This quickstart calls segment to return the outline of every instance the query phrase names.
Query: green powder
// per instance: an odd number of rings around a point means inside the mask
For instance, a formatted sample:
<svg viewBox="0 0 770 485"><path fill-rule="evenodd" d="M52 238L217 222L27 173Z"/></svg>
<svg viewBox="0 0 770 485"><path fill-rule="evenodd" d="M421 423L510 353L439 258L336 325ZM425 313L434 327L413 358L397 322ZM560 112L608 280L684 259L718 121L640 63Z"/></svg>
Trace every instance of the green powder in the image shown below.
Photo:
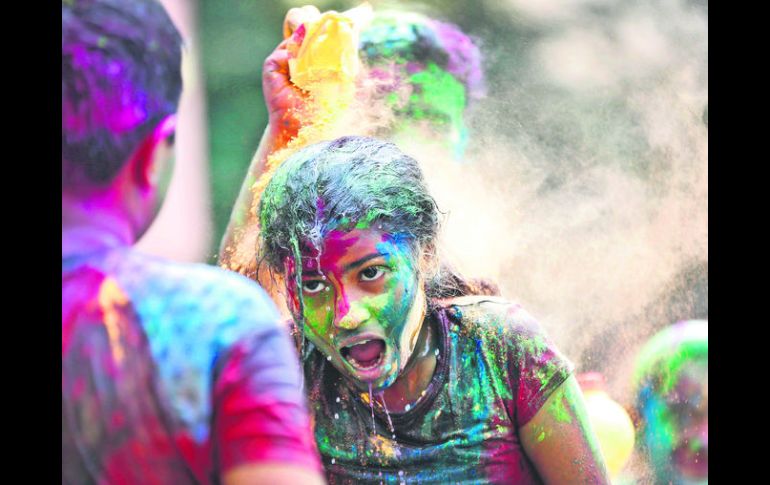
<svg viewBox="0 0 770 485"><path fill-rule="evenodd" d="M408 79L414 87L414 91L410 98L410 105L414 119L430 119L436 122L442 122L450 124L454 130L461 133L463 126L463 113L466 103L464 86L449 73L439 67L434 63L428 63L425 70L412 74Z"/></svg>
<svg viewBox="0 0 770 485"><path fill-rule="evenodd" d="M565 403L565 396L560 396L551 403L549 411L556 421L562 423L572 423L572 416L568 409L566 408Z"/></svg>

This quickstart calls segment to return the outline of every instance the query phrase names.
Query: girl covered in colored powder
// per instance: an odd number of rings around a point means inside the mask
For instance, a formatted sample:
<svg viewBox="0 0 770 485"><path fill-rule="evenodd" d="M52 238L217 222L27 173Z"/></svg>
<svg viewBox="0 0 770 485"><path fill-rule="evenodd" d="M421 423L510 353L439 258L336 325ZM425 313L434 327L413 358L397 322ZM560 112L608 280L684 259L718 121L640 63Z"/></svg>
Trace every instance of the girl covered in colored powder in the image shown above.
<svg viewBox="0 0 770 485"><path fill-rule="evenodd" d="M223 243L223 266L249 275L273 290L282 287L301 353L318 446L330 483L608 483L597 441L588 427L582 400L570 363L556 351L533 319L517 305L494 296L485 283L464 279L440 260L438 242L439 211L429 193L417 162L389 143L367 137L354 136L310 145L278 164L261 194L246 190L252 201L235 209L230 230ZM255 159L264 161L268 154L285 147L301 127L317 120L300 117L307 95L289 81L287 40L266 61L263 82L271 122ZM233 228L253 229L246 257L240 251L248 239L232 232ZM259 171L250 171L249 189ZM293 29L302 23L295 17Z"/></svg>
<svg viewBox="0 0 770 485"><path fill-rule="evenodd" d="M434 483L608 483L606 469L595 438L587 422L583 401L570 364L552 345L533 318L518 305L496 297L441 264L438 255L439 211L427 190L417 162L390 143L367 137L346 137L309 146L288 158L277 170L263 193L260 205L260 263L283 278L300 348L317 442L330 483L382 483L407 482Z"/></svg>

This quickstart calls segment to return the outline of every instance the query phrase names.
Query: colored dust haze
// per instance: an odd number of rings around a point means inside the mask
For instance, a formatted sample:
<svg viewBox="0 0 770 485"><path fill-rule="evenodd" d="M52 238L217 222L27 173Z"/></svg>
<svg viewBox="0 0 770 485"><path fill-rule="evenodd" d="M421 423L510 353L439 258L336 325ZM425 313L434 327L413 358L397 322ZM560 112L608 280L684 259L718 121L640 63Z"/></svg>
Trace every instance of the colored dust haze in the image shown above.
<svg viewBox="0 0 770 485"><path fill-rule="evenodd" d="M519 43L497 41L494 31L468 31L480 41L487 78L486 97L473 103L466 114L467 146L460 162L448 128L442 135L426 134L427 120L401 124L395 135L388 135L388 127L399 117L381 91L393 89L393 80L370 76L348 114L325 128L329 139L339 135L362 134L388 136L423 165L430 188L444 214L443 245L451 261L468 276L491 278L498 283L505 297L518 301L539 320L560 349L577 365L577 371L601 370L608 379L608 391L622 402L630 402L629 378L636 350L656 331L680 319L707 318L708 214L707 123L707 6L683 0L647 0L636 2L610 2L606 0L510 0L504 5L513 30L520 29ZM409 4L406 8L441 18L441 11ZM462 24L462 19L442 18Z"/></svg>
<svg viewBox="0 0 770 485"><path fill-rule="evenodd" d="M577 365L577 371L597 370L606 373L611 393L627 403L630 369L635 352L655 331L679 319L707 318L708 173L707 168L707 12L704 6L677 1L628 2L508 0L513 26L530 33L525 46L498 45L482 32L470 32L483 39L482 50L488 75L487 97L473 105L468 112L469 144L461 163L439 141L428 143L416 123L404 128L392 139L424 166L430 188L445 216L442 241L453 262L469 276L496 279L505 297L518 301L538 318L558 347ZM355 133L367 132L365 120L388 120L387 108L383 115L369 104L356 118Z"/></svg>
<svg viewBox="0 0 770 485"><path fill-rule="evenodd" d="M393 80L371 79L367 97L357 99L349 118L340 122L330 133L386 136L421 163L430 189L444 215L441 246L449 260L467 276L494 279L506 298L520 302L538 320L561 351L576 364L577 372L600 371L607 377L609 395L624 405L631 405L632 364L640 347L657 331L681 319L708 319L708 66L707 5L696 0L650 0L619 2L604 0L507 0L503 8L510 17L510 28L520 33L499 40L499 30L467 31L481 42L487 80L486 97L473 103L466 113L467 145L459 158L455 128L433 133L434 126L424 119L405 122L379 94ZM419 10L440 19L440 11L427 7ZM463 19L442 18L462 25Z"/></svg>

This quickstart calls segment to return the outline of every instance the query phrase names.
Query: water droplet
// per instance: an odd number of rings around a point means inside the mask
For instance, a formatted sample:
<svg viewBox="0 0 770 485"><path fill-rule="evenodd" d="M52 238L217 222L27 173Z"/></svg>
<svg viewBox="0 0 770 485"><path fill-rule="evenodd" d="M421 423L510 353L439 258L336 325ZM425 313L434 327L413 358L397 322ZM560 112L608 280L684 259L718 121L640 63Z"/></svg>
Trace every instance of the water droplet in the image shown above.
<svg viewBox="0 0 770 485"><path fill-rule="evenodd" d="M374 415L373 404L372 386L371 382L368 384L369 388L369 399L371 411L372 423L373 431L376 435L376 427Z"/></svg>
<svg viewBox="0 0 770 485"><path fill-rule="evenodd" d="M324 291L328 292L329 290L330 292L330 288L328 286L324 288Z"/></svg>
<svg viewBox="0 0 770 485"><path fill-rule="evenodd" d="M340 401L340 397L337 397L336 400L337 403L341 402Z"/></svg>
<svg viewBox="0 0 770 485"><path fill-rule="evenodd" d="M334 419L339 419L339 417L338 413L335 413L334 415Z"/></svg>
<svg viewBox="0 0 770 485"><path fill-rule="evenodd" d="M410 404L406 404L405 409L405 411L409 411L411 409L411 405Z"/></svg>
<svg viewBox="0 0 770 485"><path fill-rule="evenodd" d="M399 470L398 474L401 478L402 476L403 478L404 472L403 470Z"/></svg>
<svg viewBox="0 0 770 485"><path fill-rule="evenodd" d="M336 462L336 461L333 457L331 460L331 464L335 464Z"/></svg>
<svg viewBox="0 0 770 485"><path fill-rule="evenodd" d="M439 349L436 349L435 352L434 352L437 357L438 357L440 353Z"/></svg>
<svg viewBox="0 0 770 485"><path fill-rule="evenodd" d="M332 357L331 356L327 356L327 361L331 361L332 359Z"/></svg>
<svg viewBox="0 0 770 485"><path fill-rule="evenodd" d="M388 420L389 428L392 434L393 439L396 439L394 427L385 401L384 396L384 391L380 393L380 399L387 418Z"/></svg>

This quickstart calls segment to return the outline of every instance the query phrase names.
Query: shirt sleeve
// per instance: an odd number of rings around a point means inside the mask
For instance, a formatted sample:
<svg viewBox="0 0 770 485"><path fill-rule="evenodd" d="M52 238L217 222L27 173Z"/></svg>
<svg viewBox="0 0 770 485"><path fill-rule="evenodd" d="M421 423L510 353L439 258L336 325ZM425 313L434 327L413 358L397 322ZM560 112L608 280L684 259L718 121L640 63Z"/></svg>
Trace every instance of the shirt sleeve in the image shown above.
<svg viewBox="0 0 770 485"><path fill-rule="evenodd" d="M291 345L290 338L284 327L277 323L273 326L239 341L224 355L214 388L214 413L215 458L222 473L236 466L261 462L281 462L319 471L322 470L316 449L301 383L301 373L295 349Z"/></svg>
<svg viewBox="0 0 770 485"><path fill-rule="evenodd" d="M515 368L511 370L512 386L515 391L515 417L518 428L523 426L533 418L553 392L572 374L574 368L571 362L558 351L535 319L518 305L513 305L508 312L508 317L512 330L509 352L509 361Z"/></svg>

